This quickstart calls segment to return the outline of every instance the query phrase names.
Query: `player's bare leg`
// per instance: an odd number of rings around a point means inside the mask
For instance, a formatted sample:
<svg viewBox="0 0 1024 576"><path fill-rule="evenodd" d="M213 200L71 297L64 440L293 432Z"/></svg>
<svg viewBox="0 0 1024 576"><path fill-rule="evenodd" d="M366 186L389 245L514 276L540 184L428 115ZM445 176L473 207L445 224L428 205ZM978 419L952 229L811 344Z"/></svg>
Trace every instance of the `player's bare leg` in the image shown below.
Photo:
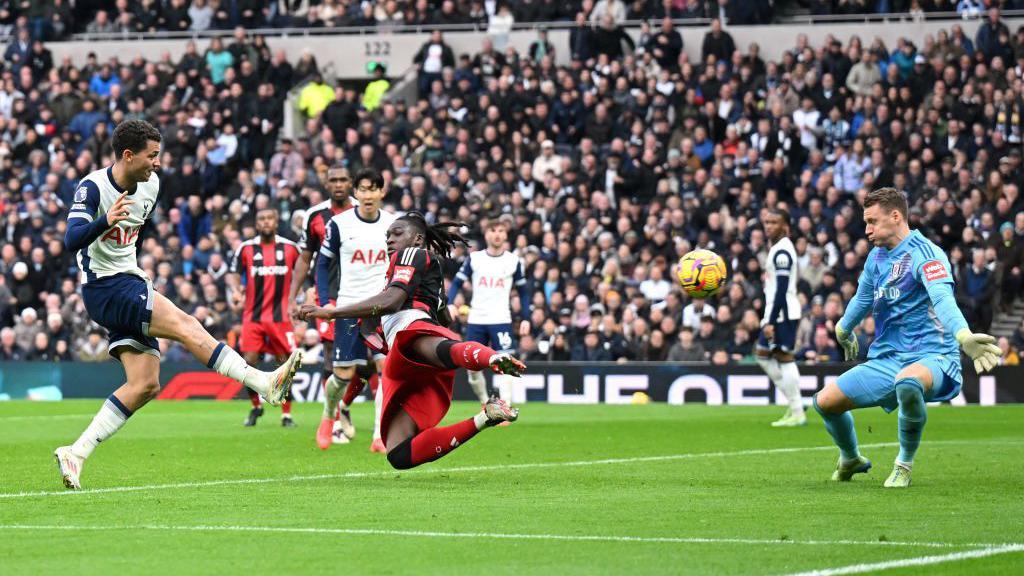
<svg viewBox="0 0 1024 576"><path fill-rule="evenodd" d="M491 398L485 404L483 409L473 417L449 426L429 428L420 432L411 417L401 409L391 417L386 436L387 458L395 469L407 469L441 458L476 435L480 430L506 422L516 421L519 411L498 398ZM508 354L498 353L487 347L474 342L460 342L437 336L421 336L411 342L403 352L437 368L450 370L459 367L478 370L489 368L498 373L519 376L526 366Z"/></svg>
<svg viewBox="0 0 1024 576"><path fill-rule="evenodd" d="M109 438L123 426L131 415L157 396L160 390L159 377L160 360L156 355L139 351L127 346L123 346L118 349L126 375L126 382L108 397L90 424L73 445L56 448L54 455L61 473L64 485L70 489L81 489L80 477L84 461L88 458L99 443Z"/></svg>
<svg viewBox="0 0 1024 576"><path fill-rule="evenodd" d="M850 481L855 474L868 472L873 464L859 453L856 434L852 415L850 411L855 408L854 403L839 388L834 382L828 384L814 396L813 403L815 409L821 416L827 429L840 451L840 457L831 479L835 481Z"/></svg>
<svg viewBox="0 0 1024 576"><path fill-rule="evenodd" d="M294 375L301 359L301 352L297 350L291 354L286 362L273 372L264 372L248 365L242 357L229 347L213 338L205 329L198 320L180 310L164 296L154 292L154 305L149 333L153 337L171 339L181 343L198 360L223 375L236 380L263 396L272 405L278 405L288 396Z"/></svg>

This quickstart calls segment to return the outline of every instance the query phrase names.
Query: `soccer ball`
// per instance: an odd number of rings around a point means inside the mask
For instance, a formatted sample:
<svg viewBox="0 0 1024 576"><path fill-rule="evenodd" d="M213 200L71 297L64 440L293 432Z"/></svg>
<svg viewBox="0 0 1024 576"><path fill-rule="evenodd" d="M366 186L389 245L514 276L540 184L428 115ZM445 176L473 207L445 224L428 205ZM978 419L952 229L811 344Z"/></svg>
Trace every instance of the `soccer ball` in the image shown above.
<svg viewBox="0 0 1024 576"><path fill-rule="evenodd" d="M717 254L708 250L698 249L685 254L679 261L677 274L680 285L689 296L702 299L716 294L725 284L727 277L727 272L724 260Z"/></svg>

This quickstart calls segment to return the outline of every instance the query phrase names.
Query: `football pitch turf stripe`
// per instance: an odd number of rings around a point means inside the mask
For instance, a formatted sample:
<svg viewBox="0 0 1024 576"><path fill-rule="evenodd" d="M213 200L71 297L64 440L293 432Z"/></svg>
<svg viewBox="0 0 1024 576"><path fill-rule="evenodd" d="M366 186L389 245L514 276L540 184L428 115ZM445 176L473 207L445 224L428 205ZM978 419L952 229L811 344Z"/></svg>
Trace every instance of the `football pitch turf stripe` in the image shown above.
<svg viewBox="0 0 1024 576"><path fill-rule="evenodd" d="M983 550L974 550L939 556L921 557L931 559L942 558L959 559L961 554L976 554L982 551L997 551L1001 553L1024 550L1024 544L996 544L898 541L878 540L809 540L738 538L613 535L502 533L494 532L451 532L410 530L343 528L216 525L166 525L158 524L97 526L93 525L56 525L0 524L0 531L112 531L121 530L144 531L230 532L286 533L328 535L388 536L454 539L465 538L507 540L529 540L552 541L665 544L717 544L805 546L836 546L841 545L862 546L940 548L970 548L984 546ZM820 572L806 572L798 576L808 576ZM835 572L844 574L853 572Z"/></svg>
<svg viewBox="0 0 1024 576"><path fill-rule="evenodd" d="M909 567L931 565L986 557L1018 552L1024 552L1024 544L1005 544L978 549L939 555L927 556L864 564L857 564L834 568L822 569L791 574L786 576L839 576L851 574L857 574Z"/></svg>
<svg viewBox="0 0 1024 576"><path fill-rule="evenodd" d="M415 475L475 472L502 472L515 470L645 463L686 460L704 458L768 455L835 450L835 446L818 446L754 449L731 451L703 452L649 456L573 461L562 461L438 468L434 467L400 471L393 470L365 471L263 478L244 478L131 486L121 486L80 490L34 491L0 493L0 499L15 499L39 497L80 496L100 494L160 490L199 488L230 485L239 485L320 480L367 478L400 475ZM965 444L975 445L983 441L938 440L927 443L931 446ZM859 445L864 449L896 447L898 442L883 442Z"/></svg>

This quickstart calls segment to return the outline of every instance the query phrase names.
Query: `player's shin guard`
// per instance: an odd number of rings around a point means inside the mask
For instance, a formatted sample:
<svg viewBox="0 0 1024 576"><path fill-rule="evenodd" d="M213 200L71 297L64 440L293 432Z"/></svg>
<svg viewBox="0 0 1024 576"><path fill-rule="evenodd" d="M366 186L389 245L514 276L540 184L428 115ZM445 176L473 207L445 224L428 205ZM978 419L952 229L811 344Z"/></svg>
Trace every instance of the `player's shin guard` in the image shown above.
<svg viewBox="0 0 1024 576"><path fill-rule="evenodd" d="M481 403L486 402L488 398L487 384L486 379L482 372L478 371L469 371L467 375L471 388Z"/></svg>
<svg viewBox="0 0 1024 576"><path fill-rule="evenodd" d="M790 410L793 415L802 416L804 412L799 384L799 380L800 376L798 368L795 362L786 362L784 363L778 363L781 377L777 384L785 395L788 401Z"/></svg>
<svg viewBox="0 0 1024 576"><path fill-rule="evenodd" d="M106 400L87 428L71 448L73 454L83 459L88 458L99 443L107 439L117 432L133 413L112 393Z"/></svg>
<svg viewBox="0 0 1024 576"><path fill-rule="evenodd" d="M926 405L921 383L916 378L906 378L896 381L895 388L899 408L898 415L898 437L900 449L896 462L908 466L912 463L920 442L927 419Z"/></svg>
<svg viewBox="0 0 1024 576"><path fill-rule="evenodd" d="M239 354L221 342L216 347L207 361L207 366L222 375L240 382L250 389L265 397L270 391L265 373L249 366Z"/></svg>
<svg viewBox="0 0 1024 576"><path fill-rule="evenodd" d="M387 458L395 469L406 469L439 459L476 435L479 429L475 418L470 418L456 424L444 427L429 428L408 439L387 453Z"/></svg>
<svg viewBox="0 0 1024 576"><path fill-rule="evenodd" d="M849 411L838 414L823 411L817 402L817 395L813 399L813 405L816 411L821 415L826 429L832 437L844 460L852 460L859 457L859 452L853 417Z"/></svg>

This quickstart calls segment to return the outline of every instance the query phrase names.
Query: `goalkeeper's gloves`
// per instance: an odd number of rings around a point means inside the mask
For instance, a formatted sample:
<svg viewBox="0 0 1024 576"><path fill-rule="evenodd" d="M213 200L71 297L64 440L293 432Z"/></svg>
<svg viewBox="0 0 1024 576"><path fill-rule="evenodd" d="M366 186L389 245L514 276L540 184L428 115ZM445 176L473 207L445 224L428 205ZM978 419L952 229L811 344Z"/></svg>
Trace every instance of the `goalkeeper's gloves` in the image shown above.
<svg viewBox="0 0 1024 576"><path fill-rule="evenodd" d="M988 371L998 365L1002 355L1002 351L996 344L996 338L990 335L979 333L973 333L966 327L956 333L955 337L963 350L973 361L975 369L978 373Z"/></svg>
<svg viewBox="0 0 1024 576"><path fill-rule="evenodd" d="M841 324L837 323L835 331L837 340L844 352L846 361L853 361L857 359L859 350L859 345L857 337L853 333L842 328Z"/></svg>

